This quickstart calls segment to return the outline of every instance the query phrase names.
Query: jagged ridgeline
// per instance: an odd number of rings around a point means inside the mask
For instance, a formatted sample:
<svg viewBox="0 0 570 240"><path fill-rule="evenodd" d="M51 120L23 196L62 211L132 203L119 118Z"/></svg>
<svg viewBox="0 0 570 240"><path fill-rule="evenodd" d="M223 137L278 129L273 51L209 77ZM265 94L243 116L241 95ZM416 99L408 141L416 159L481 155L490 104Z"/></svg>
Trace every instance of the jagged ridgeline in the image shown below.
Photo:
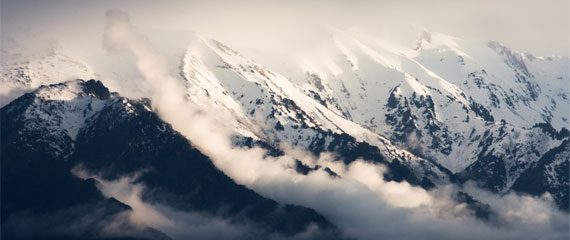
<svg viewBox="0 0 570 240"><path fill-rule="evenodd" d="M312 57L309 52L302 62L283 63L287 71L281 74L262 65L219 42L211 40L198 40L188 50L182 62L182 75L187 84L190 98L197 103L208 102L235 120L232 126L244 136L276 148L283 143L309 150L316 155L325 151L336 151L347 164L358 158L391 165L388 179L405 179L411 183L429 186L458 182L475 181L482 187L501 194L514 190L539 195L549 191L561 209L568 209L568 153L567 149L569 116L568 58L542 58L510 49L496 42L468 41L436 33L425 32L418 41L417 48L412 51L396 49L359 39L342 32L335 32L323 46L325 56ZM532 175L536 180L532 185L537 187L521 187L522 181ZM236 138L236 145L249 144L253 141Z"/></svg>
<svg viewBox="0 0 570 240"><path fill-rule="evenodd" d="M286 237L305 232L310 227L317 227L313 237L325 239L338 238L339 234L335 227L321 215L313 210L300 206L281 204L264 197L245 187L237 184L214 166L208 157L192 146L190 142L152 112L148 100L131 100L111 92L99 81L74 80L69 82L44 86L15 100L1 109L2 125L2 238L35 238L49 236L59 239L124 238L164 239L169 237L153 228L139 229L124 221L121 228L132 230L109 236L104 231L119 220L123 213L131 211L131 207L113 198L106 198L97 188L97 181L93 178L82 180L72 174L72 169L77 166L100 175L103 180L113 181L139 172L137 182L146 186L141 198L146 202L164 205L181 212L197 212L216 216L238 225L255 226L255 232L249 234L263 238L272 234ZM73 225L73 232L63 229Z"/></svg>
<svg viewBox="0 0 570 240"><path fill-rule="evenodd" d="M569 94L568 58L542 58L516 51L496 42L467 41L437 33L424 32L413 49L398 49L361 39L342 32L334 32L316 57L308 51L302 61L267 67L215 40L195 39L185 53L175 74L186 88L188 100L221 114L236 133L231 139L235 146L264 148L270 156L283 156L290 147L307 151L317 157L323 153L333 153L335 160L346 165L361 160L386 166L385 181L405 181L428 190L451 184L461 185L469 181L500 195L513 191L538 197L549 192L560 209L569 209ZM106 224L132 211L132 206L101 194L97 180L76 178L70 170L79 165L110 182L138 172L137 182L147 187L140 197L147 203L164 205L183 212L198 212L225 219L233 224L255 225L257 236L277 235L291 237L317 225L313 238L331 239L339 236L339 230L320 214L308 208L278 203L237 184L214 166L210 160L152 111L150 101L129 99L109 91L101 82L77 80L59 83L69 75L91 78L95 73L83 62L77 61L62 51L47 51L46 56L3 62L1 83L12 95L2 95L2 222L3 234L30 233L29 238L61 234L59 226L69 225L91 215L86 224L79 224L76 232L61 238L102 237ZM451 198L458 203L465 203L478 219L488 220L496 217L491 206L464 192L458 192ZM327 167L297 160L291 168L300 174L308 175L316 171L325 171L330 178L342 178L341 174ZM169 238L166 234L151 228L142 228L123 223L132 232L118 237Z"/></svg>

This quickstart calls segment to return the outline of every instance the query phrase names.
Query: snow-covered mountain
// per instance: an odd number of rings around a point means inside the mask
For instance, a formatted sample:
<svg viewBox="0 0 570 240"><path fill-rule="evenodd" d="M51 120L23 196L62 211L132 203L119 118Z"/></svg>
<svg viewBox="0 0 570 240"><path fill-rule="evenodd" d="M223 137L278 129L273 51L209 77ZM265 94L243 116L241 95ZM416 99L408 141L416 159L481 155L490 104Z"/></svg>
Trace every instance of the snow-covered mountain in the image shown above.
<svg viewBox="0 0 570 240"><path fill-rule="evenodd" d="M568 138L569 93L568 58L541 58L515 51L495 42L466 41L438 33L422 32L413 50L387 47L378 42L363 40L338 32L332 38L325 57L331 62L301 62L300 66L306 73L306 80L310 85L303 85L307 94L316 94L332 108L337 108L347 118L389 138L404 148L428 159L433 159L452 171L479 181L489 188L499 192L506 192L523 172L549 150L559 146ZM553 178L567 179L566 175L558 175ZM484 171L488 177L481 176ZM479 166L485 161L485 167Z"/></svg>
<svg viewBox="0 0 570 240"><path fill-rule="evenodd" d="M495 42L483 43L466 41L435 33L423 32L415 51L399 52L378 43L366 44L362 41L340 33L333 36L325 57L329 62L301 62L300 66L306 74L306 79L311 85L303 84L304 90L310 94L316 94L332 108L337 108L345 117L393 140L400 142L411 142L419 148L428 150L424 155L436 159L454 172L462 170L477 159L465 157L464 152L471 152L465 140L468 136L481 135L486 131L486 125L503 121L517 129L530 128L539 123L549 122L557 131L568 125L568 59L558 58L538 58L511 50Z"/></svg>
<svg viewBox="0 0 570 240"><path fill-rule="evenodd" d="M308 53L290 67L287 76L271 70L217 41L199 39L190 46L183 59L181 73L189 89L189 99L218 109L235 120L231 123L243 136L258 139L276 147L283 143L304 148L318 154L324 149L334 151L330 145L341 133L353 137L355 143L365 142L378 148L389 164L393 158L403 162L421 178L432 173L432 181L449 182L439 165L449 169L460 181L473 180L494 191L502 193L509 191L522 174L533 169L550 150L563 147L568 138L569 93L568 58L549 58L537 57L510 49L496 42L467 41L438 33L422 32L416 44L408 48L391 46L369 38L361 38L337 31L314 54ZM562 158L551 166L553 170L542 173L561 186L548 191L558 192L557 203L567 208L568 175L563 171L569 160Z"/></svg>
<svg viewBox="0 0 570 240"><path fill-rule="evenodd" d="M75 79L95 79L96 75L90 65L67 51L60 45L54 43L47 46L41 46L31 49L29 45L22 45L16 40L8 38L3 40L1 55L2 59L0 73L1 73L0 82L2 87L0 90L0 106L3 106L26 92L30 92L43 85L58 83Z"/></svg>
<svg viewBox="0 0 570 240"><path fill-rule="evenodd" d="M471 180L498 193L506 193L512 189L537 195L550 191L562 208L568 209L568 139L570 79L568 72L569 58L537 57L511 49L497 42L471 41L422 30L414 44L389 44L378 39L332 29L331 37L312 52L306 52L295 61L288 62L281 72L269 68L215 40L196 38L182 55L178 76L186 86L189 100L208 109L214 109L236 133L234 144L249 146L257 144L280 154L282 149L294 147L310 151L316 155L325 152L334 152L347 164L359 158L388 165L387 180L403 180L428 188L441 184L460 183ZM21 57L15 48L2 54L15 56L2 64L2 101L10 101L23 92L45 84L61 82L73 78L92 78L95 74L86 63L73 58L62 50L51 50ZM49 120L42 136L59 140L46 142L53 156L64 156L72 149L81 125L102 107L101 102L75 90L71 81L68 91L60 93L51 86L42 87L36 92L43 103L27 110L26 116ZM58 112L61 107L58 100L83 99L64 103L73 105L65 108L79 110L48 116L50 112ZM54 127L65 131L51 131Z"/></svg>
<svg viewBox="0 0 570 240"><path fill-rule="evenodd" d="M2 173L2 217L3 237L9 239L53 237L59 239L169 239L174 232L172 223L157 224L157 214L148 208L139 209L146 204L165 206L174 215L192 214L205 219L218 219L242 228L253 228L243 233L236 232L234 237L267 238L271 236L281 238L293 237L298 234L303 234L315 239L333 239L342 238L336 227L314 210L299 206L278 203L236 183L213 165L210 159L194 147L191 142L158 117L152 110L148 99L132 100L111 92L99 81L73 80L57 84L45 85L16 99L1 109ZM144 190L138 195L123 198L119 195L104 195L103 181L121 181L125 176L135 176L136 184L144 184ZM81 171L99 176L80 179L75 172L78 167ZM138 214L142 214L145 224L134 222ZM21 233L19 229L30 229L30 233ZM133 198L143 199L130 205Z"/></svg>
<svg viewBox="0 0 570 240"><path fill-rule="evenodd" d="M344 118L334 109L330 109L317 98L307 95L297 86L285 77L268 69L217 41L211 40L198 40L189 49L183 59L182 75L187 82L189 98L198 104L215 108L224 113L226 118L233 119L232 125L241 136L264 142L275 148L292 146L307 150L317 155L323 152L336 152L347 164L358 158L363 158L371 161L390 164L394 159L404 164L409 171L413 172L413 177L418 185L425 178L426 182L449 183L452 179L448 171L434 162L420 158L409 152L393 145L390 140L358 124ZM244 143L238 136L236 144Z"/></svg>

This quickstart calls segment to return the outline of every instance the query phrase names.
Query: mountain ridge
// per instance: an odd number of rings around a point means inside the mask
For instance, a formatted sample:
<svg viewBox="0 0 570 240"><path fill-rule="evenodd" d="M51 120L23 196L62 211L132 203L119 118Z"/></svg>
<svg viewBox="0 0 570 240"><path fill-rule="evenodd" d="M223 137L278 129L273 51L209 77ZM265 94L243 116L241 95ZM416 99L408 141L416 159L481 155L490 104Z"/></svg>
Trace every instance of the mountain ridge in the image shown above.
<svg viewBox="0 0 570 240"><path fill-rule="evenodd" d="M294 236L308 230L309 226L313 226L310 235L315 238L341 238L334 226L314 210L293 205L281 204L261 196L246 187L237 184L214 166L208 157L192 146L187 139L175 131L152 111L148 100L130 100L110 91L99 81L74 80L67 82L44 86L15 100L2 108L2 218L12 225L23 224L20 216L34 207L45 210L47 215L66 212L85 201L101 202L104 198L93 179L82 180L72 175L72 169L78 166L96 174L106 181L114 181L125 175L140 173L136 181L147 186L142 195L143 201L155 204L164 204L182 212L195 212L217 215L237 225L251 222L260 228L248 234ZM105 228L93 228L86 224L85 230L69 236L46 229L38 229L34 236L46 236L51 233L57 238L87 238L89 233L102 238L114 238L105 232ZM153 239L164 238L168 236L152 227L138 231L125 232L118 235L129 237L145 236ZM70 188L79 191L92 191L84 197L91 200L82 200L76 191L62 193L58 187L62 182L71 184L75 182L84 183ZM130 207L112 197L105 201L122 206L119 211L109 210L109 214L120 214L124 211L133 211ZM26 237L11 227L13 232L2 231L3 237L11 238ZM50 190L55 192L51 197L37 196L44 201L34 202L30 194L49 194ZM79 121L71 121L77 129L71 129L61 122L77 119L77 115L83 116ZM81 211L70 216L72 221L88 217ZM48 208L41 204L47 200L60 202ZM31 215L27 217L27 221L41 221L41 216ZM65 223L56 219L47 226L58 227ZM144 231L153 231L157 234L144 235ZM36 141L30 140L39 135L43 137ZM111 220L105 224L114 224Z"/></svg>
<svg viewBox="0 0 570 240"><path fill-rule="evenodd" d="M429 41L412 56L404 56L401 65L392 60L382 60L382 54L358 40L348 38L350 44L344 44L336 37L333 46L339 49L339 55L330 58L333 62L323 62L325 69L329 68L331 73L307 72L305 83L293 80L271 71L218 42L190 47L182 65L183 75L191 91L198 89L207 93L204 98L210 98L223 109L230 101L234 112L241 112L237 118L263 129L259 135L259 129L250 131L249 135L263 136L269 132L278 139L259 137L269 142L284 142L309 149L308 144L299 141L307 136L297 130L287 130L288 124L299 121L310 128L338 129L381 149L400 149L417 159L425 159L437 162L460 176L464 180L474 180L484 187L500 193L508 192L512 185L521 174L544 154L559 145L565 139L557 137L568 130L550 117L557 115L559 120L565 121L563 106L568 106L568 100L564 97L568 87L552 88L569 77L563 72L548 72L554 69L542 66L550 61L555 65L568 59L539 58L511 50L495 42L489 42L461 51L462 44L469 46L475 43L430 33ZM262 114L263 118L256 120L260 110L257 105L267 106L269 102L277 110L282 102L287 106L283 109L300 109L301 113L281 113L290 118L281 118L273 124L263 125L273 121L272 112ZM485 167L496 163L500 164L504 170L490 174L498 180L481 180L479 175L470 172L483 172ZM539 117L520 126L520 114L511 115L519 110L543 108L529 116ZM440 66L457 67L464 74L461 82L456 72L438 69L437 63L450 62ZM484 62L477 62L473 49L479 49L486 54L482 58ZM268 91L269 96L284 94L274 101L257 97ZM277 84L278 89L287 89L286 93L272 92L268 84ZM219 85L216 89L200 83L206 81ZM538 77L548 77L550 82L542 83L538 82ZM209 51L214 55L202 59L198 56ZM191 74L193 69L200 69L208 74ZM567 176L562 174L555 176L567 184ZM474 72L462 70L474 66L481 70ZM356 123L352 128L342 123L346 120ZM557 95L551 96L541 91L558 91ZM503 85L510 86L509 94L501 90ZM198 98L199 92L190 92L191 98ZM556 131L542 131L543 125ZM495 64L490 67L478 68L482 64ZM248 125L240 125L240 131L247 129ZM391 156L388 150L381 152L386 156ZM246 85L235 85L241 81L245 81ZM225 100L217 102L216 95ZM290 99L296 105L287 105ZM317 106L316 110L304 106ZM542 139L535 143L529 139ZM328 116L322 106L330 111ZM558 201L561 206L566 205L563 201ZM545 107L536 107L545 102ZM284 79L273 83L273 79ZM306 96L298 96L300 91ZM490 79L497 83L489 83Z"/></svg>
<svg viewBox="0 0 570 240"><path fill-rule="evenodd" d="M523 173L539 169L537 165L548 152L560 146L567 139L568 103L567 69L568 58L537 57L511 49L495 41L468 41L425 30L419 37L417 48L391 48L379 41L339 31L324 46L319 56L309 51L301 61L289 63L291 71L282 73L272 70L217 41L199 38L190 45L180 61L178 79L186 85L189 100L204 107L219 110L227 120L226 124L238 134L233 144L242 145L251 140L261 142L277 152L287 145L307 150L317 156L324 151L344 151L347 163L366 154L348 154L365 143L380 150L376 158L389 165L396 159L414 174L415 183L426 177L432 183L446 184L457 181L477 181L481 186L502 194L508 192ZM549 171L545 179L557 179L561 190L568 184L568 177L561 172ZM563 196L557 196L559 205L567 209ZM4 74L2 82L9 82L13 77ZM39 84L44 80L33 77L28 77Z"/></svg>

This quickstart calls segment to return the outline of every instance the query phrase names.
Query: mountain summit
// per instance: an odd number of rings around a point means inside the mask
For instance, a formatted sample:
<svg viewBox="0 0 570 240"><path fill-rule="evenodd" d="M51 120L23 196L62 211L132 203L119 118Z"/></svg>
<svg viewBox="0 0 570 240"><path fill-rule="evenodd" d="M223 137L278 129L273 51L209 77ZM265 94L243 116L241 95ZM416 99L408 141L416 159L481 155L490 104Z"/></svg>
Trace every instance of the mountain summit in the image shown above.
<svg viewBox="0 0 570 240"><path fill-rule="evenodd" d="M520 52L494 41L470 41L422 30L413 46L397 47L373 38L336 30L314 51L308 51L277 68L269 67L219 41L195 37L184 52L164 62L180 64L163 71L176 71L173 78L183 87L184 100L205 111L215 112L231 135L231 145L241 150L262 150L267 158L290 157L293 164L281 170L294 173L294 183L317 176L346 187L341 194L356 194L359 189L353 182L377 181L390 186L406 186L421 194L448 195L453 208L432 214L467 213L468 219L501 226L503 220L493 199L501 196L552 199L560 210L568 211L570 150L568 58L546 58ZM244 186L227 171L212 161L215 149L201 149L162 119L148 98L127 98L105 86L125 86L108 79L84 81L97 74L85 63L59 48L24 56L13 50L2 52L14 57L2 64L1 90L2 237L73 239L101 238L114 239L224 238L265 239L281 238L324 239L344 238L345 233L338 226L344 222L343 215L304 207L314 199L279 201L276 196L258 190L256 184ZM492 197L471 195L462 191L474 185L489 191ZM350 172L360 164L373 166L374 171ZM228 229L209 235L201 235L200 228ZM363 184L373 193L380 186ZM400 190L390 188L387 193L397 196ZM303 152L303 156L287 155L295 151ZM188 119L187 125L197 124Z"/></svg>

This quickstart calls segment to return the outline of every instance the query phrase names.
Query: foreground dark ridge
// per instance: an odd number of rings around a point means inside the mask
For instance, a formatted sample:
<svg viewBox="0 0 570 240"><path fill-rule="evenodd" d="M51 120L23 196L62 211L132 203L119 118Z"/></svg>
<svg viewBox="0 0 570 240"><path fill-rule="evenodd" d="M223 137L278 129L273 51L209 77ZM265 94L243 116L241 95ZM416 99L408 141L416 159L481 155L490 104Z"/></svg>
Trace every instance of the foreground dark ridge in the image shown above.
<svg viewBox="0 0 570 240"><path fill-rule="evenodd" d="M151 111L148 100L131 100L109 92L100 81L75 81L41 87L35 91L24 95L1 109L2 207L2 235L3 239L22 238L84 239L89 238L161 239L169 238L166 234L150 227L140 228L122 220L121 232L108 232L108 226L120 220L131 208L113 198L106 198L97 188L97 181L91 178L83 181L72 174L72 169L78 165L108 181L139 173L136 183L146 186L141 198L146 202L168 206L177 211L197 212L227 219L231 224L255 226L255 231L247 234L260 237L272 235L288 237L307 231L310 224L317 227L311 238L331 239L339 236L338 230L322 216L313 210L298 206L281 204L266 198L243 186L237 184L214 166L208 157L192 146L191 142L175 131Z"/></svg>

